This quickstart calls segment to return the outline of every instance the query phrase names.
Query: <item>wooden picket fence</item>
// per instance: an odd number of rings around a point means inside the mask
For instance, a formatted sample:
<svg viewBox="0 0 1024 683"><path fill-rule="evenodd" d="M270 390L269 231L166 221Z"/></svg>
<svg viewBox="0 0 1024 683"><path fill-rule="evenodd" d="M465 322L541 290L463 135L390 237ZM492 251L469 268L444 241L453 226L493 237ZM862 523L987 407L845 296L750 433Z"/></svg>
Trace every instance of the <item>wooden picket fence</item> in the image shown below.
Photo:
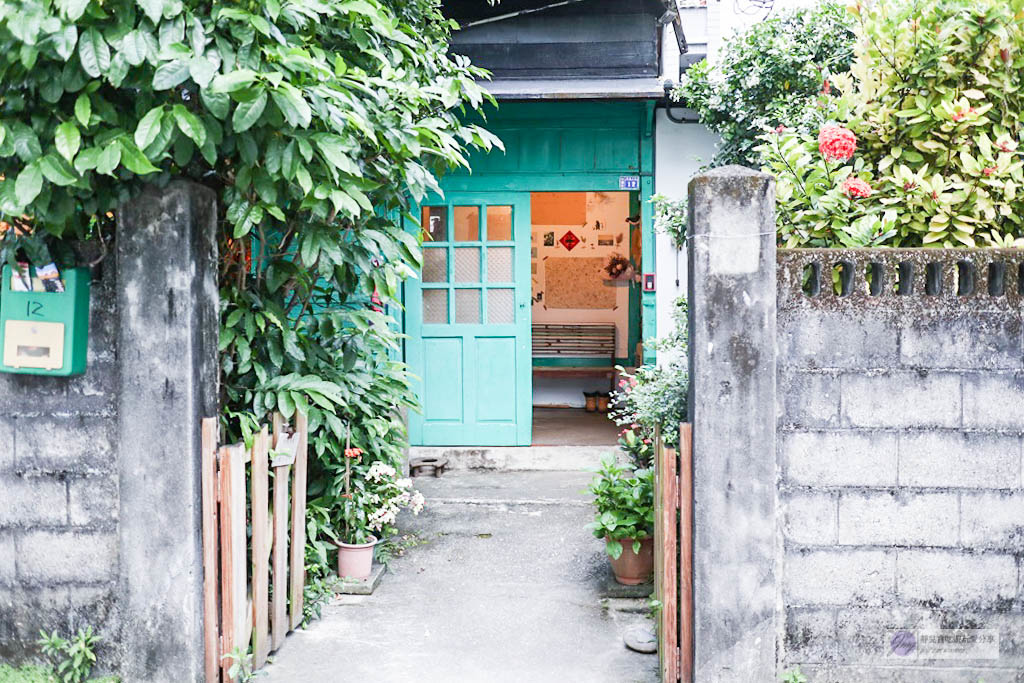
<svg viewBox="0 0 1024 683"><path fill-rule="evenodd" d="M692 567L693 535L692 432L690 423L680 426L679 450L665 448L660 433L655 440L655 594L661 605L658 624L659 654L662 681L690 683L693 679L693 578Z"/></svg>
<svg viewBox="0 0 1024 683"><path fill-rule="evenodd" d="M209 417L202 421L202 497L203 521L205 675L207 683L230 681L231 659L224 657L238 649L243 653L252 648L254 671L264 666L270 653L280 647L288 633L301 623L303 613L306 483L308 432L306 417L297 413L293 429L280 414L274 414L272 435L265 424L249 449L242 444L218 446L218 419ZM270 471L273 475L273 496L270 500ZM251 526L251 544L246 529Z"/></svg>

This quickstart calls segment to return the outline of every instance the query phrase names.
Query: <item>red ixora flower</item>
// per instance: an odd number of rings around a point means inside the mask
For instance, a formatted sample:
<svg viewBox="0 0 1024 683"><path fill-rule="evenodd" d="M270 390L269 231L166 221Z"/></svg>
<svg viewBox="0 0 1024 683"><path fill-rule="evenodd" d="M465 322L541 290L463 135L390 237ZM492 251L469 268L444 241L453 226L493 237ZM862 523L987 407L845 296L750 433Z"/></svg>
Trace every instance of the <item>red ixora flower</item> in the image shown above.
<svg viewBox="0 0 1024 683"><path fill-rule="evenodd" d="M822 127L818 139L820 152L827 161L847 161L852 157L856 149L857 143L855 134L847 128L835 124Z"/></svg>
<svg viewBox="0 0 1024 683"><path fill-rule="evenodd" d="M359 458L362 453L361 449L355 447L351 448L345 448L344 453L345 457L350 458Z"/></svg>
<svg viewBox="0 0 1024 683"><path fill-rule="evenodd" d="M859 178L850 176L844 181L841 186L842 191L850 198L869 198L874 191L867 182Z"/></svg>
<svg viewBox="0 0 1024 683"><path fill-rule="evenodd" d="M993 167L987 167L983 169L983 174L986 176L990 176L994 174L998 171L997 167L991 166Z"/></svg>

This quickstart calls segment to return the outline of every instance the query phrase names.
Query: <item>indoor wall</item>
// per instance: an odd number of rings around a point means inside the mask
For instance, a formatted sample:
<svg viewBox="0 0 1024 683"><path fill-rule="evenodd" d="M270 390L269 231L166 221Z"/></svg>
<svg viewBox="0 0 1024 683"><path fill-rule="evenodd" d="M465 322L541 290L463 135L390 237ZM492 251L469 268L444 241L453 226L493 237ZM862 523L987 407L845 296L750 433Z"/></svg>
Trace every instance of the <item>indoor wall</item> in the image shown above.
<svg viewBox="0 0 1024 683"><path fill-rule="evenodd" d="M531 194L531 273L533 297L532 320L533 324L586 323L612 323L616 325L616 358L632 357L629 347L629 284L624 282L608 282L604 268L610 256L617 254L639 260L639 242L632 243L629 223L630 197L628 192L539 192ZM607 390L610 382L602 378L538 378L534 378L534 405L583 407L583 391Z"/></svg>

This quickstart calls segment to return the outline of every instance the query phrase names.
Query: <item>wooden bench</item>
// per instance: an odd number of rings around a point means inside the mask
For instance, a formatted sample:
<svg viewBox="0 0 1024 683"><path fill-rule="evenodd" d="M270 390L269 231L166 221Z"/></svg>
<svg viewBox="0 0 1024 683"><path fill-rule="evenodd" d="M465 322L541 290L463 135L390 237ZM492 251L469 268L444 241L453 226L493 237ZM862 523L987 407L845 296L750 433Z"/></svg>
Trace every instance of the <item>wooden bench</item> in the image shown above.
<svg viewBox="0 0 1024 683"><path fill-rule="evenodd" d="M608 377L613 388L615 376L616 326L612 324L592 323L571 324L532 324L532 356L535 361L563 359L570 362L565 365L534 365L533 375L545 377ZM602 361L593 365L573 365L572 361L582 360Z"/></svg>

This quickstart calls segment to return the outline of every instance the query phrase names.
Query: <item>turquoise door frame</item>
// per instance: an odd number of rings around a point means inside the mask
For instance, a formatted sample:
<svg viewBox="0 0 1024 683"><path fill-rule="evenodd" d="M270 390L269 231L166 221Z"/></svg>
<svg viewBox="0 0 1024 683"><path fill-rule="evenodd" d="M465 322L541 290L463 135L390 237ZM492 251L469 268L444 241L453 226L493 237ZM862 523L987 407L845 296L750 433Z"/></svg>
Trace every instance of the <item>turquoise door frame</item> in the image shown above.
<svg viewBox="0 0 1024 683"><path fill-rule="evenodd" d="M431 208L427 233L434 235L424 243L424 266L421 279L406 283L407 359L416 380L423 413L410 415L410 440L415 445L462 446L526 446L532 442L532 383L530 317L530 197L528 193L490 192L451 192L443 199L436 197L423 202L418 215ZM456 235L457 220L476 227L477 233Z"/></svg>
<svg viewBox="0 0 1024 683"><path fill-rule="evenodd" d="M654 273L656 262L653 211L650 201L654 187L654 101L634 101L502 102L499 107L488 111L486 120L476 121L498 136L504 142L505 150L470 154L470 171L461 170L445 177L441 184L444 192L481 191L548 192L592 191L621 191L620 180L623 176L640 176L639 196L642 237L641 272ZM642 327L639 332L632 325L628 342L629 358L618 359L627 365L632 363L632 351L641 340L654 339L656 332L656 292L641 292ZM643 361L649 363L655 360L654 351L644 346Z"/></svg>
<svg viewBox="0 0 1024 683"><path fill-rule="evenodd" d="M655 246L651 197L653 193L654 149L653 121L654 101L598 102L594 101L502 103L499 109L487 112L487 119L478 121L502 140L506 150L470 154L470 171L458 171L443 178L441 185L448 203L469 197L521 197L501 201L525 201L526 213L516 208L516 215L526 218L522 236L516 223L517 256L525 257L526 278L517 282L517 303L519 282L525 285L527 301L531 295L529 283L529 192L622 192L622 177L640 176L638 189L642 236L641 272L652 273L655 269ZM510 429L459 428L447 395L437 397L428 386L420 386L418 395L427 415L443 406L449 425L432 428L430 419L415 415L410 418L410 440L413 445L497 445L530 444L530 420L517 418L514 443L507 438ZM432 332L416 326L422 300L422 283L411 279L405 285L406 315L406 358L416 375L424 371L422 334ZM655 292L644 292L639 295L642 318L641 330L630 324L628 357L617 360L629 366L638 341L656 336ZM529 307L527 302L525 321L526 366L517 361L514 391L517 403L529 415L532 407L532 375L528 372L523 380L522 367L531 368L530 350ZM644 347L643 361L652 363L655 353ZM512 392L511 383L502 390ZM519 344L521 331L515 332Z"/></svg>

